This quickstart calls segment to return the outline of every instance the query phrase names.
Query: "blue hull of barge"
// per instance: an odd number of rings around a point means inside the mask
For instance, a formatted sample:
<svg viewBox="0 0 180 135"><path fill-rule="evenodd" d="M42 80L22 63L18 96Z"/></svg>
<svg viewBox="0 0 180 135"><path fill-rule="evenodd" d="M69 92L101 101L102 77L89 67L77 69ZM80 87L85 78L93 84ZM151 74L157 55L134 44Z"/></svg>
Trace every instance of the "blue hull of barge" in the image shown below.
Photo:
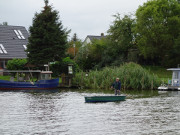
<svg viewBox="0 0 180 135"><path fill-rule="evenodd" d="M57 88L59 84L59 78L55 79L47 80L40 80L36 82L33 83L29 82L13 82L4 80L0 80L0 90L19 90L34 89L50 89Z"/></svg>

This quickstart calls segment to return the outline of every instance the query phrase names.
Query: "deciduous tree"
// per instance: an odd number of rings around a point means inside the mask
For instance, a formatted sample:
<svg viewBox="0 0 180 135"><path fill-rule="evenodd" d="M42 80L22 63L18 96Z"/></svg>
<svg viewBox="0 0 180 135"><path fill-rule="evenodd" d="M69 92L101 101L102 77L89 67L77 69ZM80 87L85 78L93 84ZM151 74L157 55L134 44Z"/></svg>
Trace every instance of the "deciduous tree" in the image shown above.
<svg viewBox="0 0 180 135"><path fill-rule="evenodd" d="M137 22L136 27L137 39L138 47L141 53L141 55L143 55L145 59L153 59L154 63L156 64L160 62L162 63L160 64L166 63L169 61L171 53L173 53L172 51L176 40L180 34L180 5L177 0L151 0L147 2L140 6L136 12Z"/></svg>

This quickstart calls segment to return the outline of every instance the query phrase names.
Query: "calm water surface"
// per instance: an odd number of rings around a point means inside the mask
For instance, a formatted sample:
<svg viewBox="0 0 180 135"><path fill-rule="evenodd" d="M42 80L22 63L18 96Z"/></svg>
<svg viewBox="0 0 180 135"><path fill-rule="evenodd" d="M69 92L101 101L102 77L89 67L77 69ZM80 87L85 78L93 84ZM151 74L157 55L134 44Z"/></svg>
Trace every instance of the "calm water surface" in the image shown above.
<svg viewBox="0 0 180 135"><path fill-rule="evenodd" d="M109 103L84 103L84 96L101 95L106 95L101 93L86 93L75 91L69 91L67 92L63 91L61 92L44 92L38 93L16 92L0 92L0 135L45 135L89 135L157 135L180 135L180 92L172 92L160 93L156 96L145 98L134 98L134 95L128 95L129 98L125 102Z"/></svg>

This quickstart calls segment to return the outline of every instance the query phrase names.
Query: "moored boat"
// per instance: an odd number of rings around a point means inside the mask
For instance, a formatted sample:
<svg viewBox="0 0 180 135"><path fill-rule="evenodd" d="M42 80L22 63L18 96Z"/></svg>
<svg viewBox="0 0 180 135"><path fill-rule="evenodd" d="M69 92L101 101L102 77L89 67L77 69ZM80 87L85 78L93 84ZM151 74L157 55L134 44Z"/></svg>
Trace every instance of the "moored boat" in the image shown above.
<svg viewBox="0 0 180 135"><path fill-rule="evenodd" d="M58 87L59 83L59 78L55 79L51 79L51 76L52 72L50 71L31 70L24 70L20 71L16 70L17 71L13 70L12 71L6 70L7 71L2 71L8 73L14 76L17 76L16 82L15 80L14 82L15 78L13 77L11 77L10 81L4 80L0 80L0 90L19 90L42 89L53 89Z"/></svg>
<svg viewBox="0 0 180 135"><path fill-rule="evenodd" d="M121 101L125 101L126 97L127 96L122 95L120 96L97 96L85 97L85 101L86 103L99 102L114 102Z"/></svg>
<svg viewBox="0 0 180 135"><path fill-rule="evenodd" d="M162 85L158 87L158 90L161 91L175 91L180 90L180 68L171 68L166 70L171 71L172 71L172 80L168 80L168 84L167 85L165 84L160 84Z"/></svg>

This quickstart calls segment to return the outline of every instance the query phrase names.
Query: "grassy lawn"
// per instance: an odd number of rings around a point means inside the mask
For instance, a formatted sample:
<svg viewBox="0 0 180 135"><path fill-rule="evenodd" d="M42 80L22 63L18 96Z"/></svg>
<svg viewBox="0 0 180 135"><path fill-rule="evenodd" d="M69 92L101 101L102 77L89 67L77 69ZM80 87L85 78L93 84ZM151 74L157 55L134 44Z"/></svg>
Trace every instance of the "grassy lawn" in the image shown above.
<svg viewBox="0 0 180 135"><path fill-rule="evenodd" d="M156 66L143 66L144 68L150 71L150 73L156 74L159 78L160 80L159 81L163 82L164 80L164 83L168 83L168 79L170 79L171 81L172 75L172 71L167 71L167 69L162 67Z"/></svg>

